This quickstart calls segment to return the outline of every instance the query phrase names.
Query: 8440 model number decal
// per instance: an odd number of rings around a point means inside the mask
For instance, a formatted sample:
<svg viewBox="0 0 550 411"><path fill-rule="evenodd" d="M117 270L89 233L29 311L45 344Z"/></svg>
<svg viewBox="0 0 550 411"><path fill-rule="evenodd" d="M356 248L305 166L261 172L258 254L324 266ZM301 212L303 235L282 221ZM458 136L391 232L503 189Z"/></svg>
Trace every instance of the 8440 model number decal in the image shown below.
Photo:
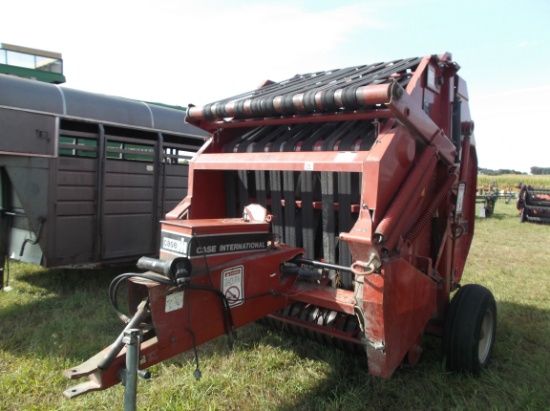
<svg viewBox="0 0 550 411"><path fill-rule="evenodd" d="M179 234L167 231L162 231L161 246L161 250L186 257L187 258L190 239L189 237Z"/></svg>
<svg viewBox="0 0 550 411"><path fill-rule="evenodd" d="M176 255L190 258L197 257L201 257L207 255L261 251L266 250L269 237L269 233L245 233L218 235L197 236L192 237L177 233L163 230L161 238L161 250Z"/></svg>

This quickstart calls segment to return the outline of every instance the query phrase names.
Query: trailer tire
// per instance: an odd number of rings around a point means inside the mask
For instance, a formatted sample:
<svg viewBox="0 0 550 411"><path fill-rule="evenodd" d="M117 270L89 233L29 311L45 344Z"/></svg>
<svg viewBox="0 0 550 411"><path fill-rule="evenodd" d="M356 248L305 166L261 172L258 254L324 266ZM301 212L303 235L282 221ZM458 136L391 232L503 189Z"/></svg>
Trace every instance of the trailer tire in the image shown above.
<svg viewBox="0 0 550 411"><path fill-rule="evenodd" d="M492 197L488 197L486 200L484 205L485 209L485 213L486 217L491 217L493 214L494 213L495 201Z"/></svg>
<svg viewBox="0 0 550 411"><path fill-rule="evenodd" d="M449 370L474 374L478 374L487 367L491 359L496 333L497 310L494 297L490 291L484 287L476 284L470 284L461 287L452 300L450 305L445 323L443 341L443 350L446 357L446 365Z"/></svg>

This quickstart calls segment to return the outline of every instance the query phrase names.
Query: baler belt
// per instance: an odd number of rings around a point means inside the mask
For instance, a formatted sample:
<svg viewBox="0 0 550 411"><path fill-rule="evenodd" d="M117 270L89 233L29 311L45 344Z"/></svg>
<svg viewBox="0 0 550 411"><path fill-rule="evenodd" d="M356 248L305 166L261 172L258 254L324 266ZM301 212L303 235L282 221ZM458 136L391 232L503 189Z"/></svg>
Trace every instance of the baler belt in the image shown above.
<svg viewBox="0 0 550 411"><path fill-rule="evenodd" d="M267 191L266 172L258 169L255 173L256 195L256 202L264 207L267 207Z"/></svg>
<svg viewBox="0 0 550 411"><path fill-rule="evenodd" d="M325 261L329 261L331 262L336 261L335 254L335 214L334 205L335 201L334 188L334 173L332 172L321 173L322 199L322 211L323 245L323 256Z"/></svg>
<svg viewBox="0 0 550 411"><path fill-rule="evenodd" d="M227 213L229 218L237 218L237 199L235 189L236 172L232 171L225 171L224 174L225 183L226 191L226 207Z"/></svg>
<svg viewBox="0 0 550 411"><path fill-rule="evenodd" d="M352 189L351 178L351 173L338 173L338 181L339 227L339 232L348 232L352 229L351 208L351 193ZM348 244L343 241L338 241L339 255L339 265L350 266L352 262L351 259L351 255ZM340 274L343 288L348 289L352 287L352 275L348 272L341 272Z"/></svg>
<svg viewBox="0 0 550 411"><path fill-rule="evenodd" d="M249 203L249 198L248 175L248 170L238 170L238 189L239 201L241 208Z"/></svg>
<svg viewBox="0 0 550 411"><path fill-rule="evenodd" d="M314 259L315 241L315 227L313 203L313 193L314 183L313 178L314 176L312 172L303 172L301 175L301 196L302 204L301 211L302 219L303 247L306 252L304 257Z"/></svg>
<svg viewBox="0 0 550 411"><path fill-rule="evenodd" d="M269 171L270 178L271 198L271 208L273 216L275 217L273 223L273 231L282 241L283 237L283 230L284 224L283 217L283 213L281 201L282 200L281 195L282 190L281 177L281 171Z"/></svg>
<svg viewBox="0 0 550 411"><path fill-rule="evenodd" d="M296 231L296 218L295 191L294 171L283 171L283 183L284 213L284 242L289 245L293 246L297 246Z"/></svg>

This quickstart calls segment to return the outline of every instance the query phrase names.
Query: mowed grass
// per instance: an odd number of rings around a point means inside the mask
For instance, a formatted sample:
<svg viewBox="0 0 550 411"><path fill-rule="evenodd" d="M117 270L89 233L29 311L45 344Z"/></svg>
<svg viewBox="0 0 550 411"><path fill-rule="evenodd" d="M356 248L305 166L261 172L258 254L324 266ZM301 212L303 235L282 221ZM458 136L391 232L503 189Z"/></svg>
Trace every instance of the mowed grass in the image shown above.
<svg viewBox="0 0 550 411"><path fill-rule="evenodd" d="M400 367L389 380L369 376L365 359L254 324L241 328L233 352L228 350L224 337L199 347L201 381L193 379L194 361L191 353L184 353L151 368L154 377L148 381L140 379L138 385L138 410L488 410L550 410L550 300L550 226L520 223L514 204L498 200L493 218L476 220L476 234L462 283L479 283L491 289L497 299L498 325L494 357L490 368L478 377L448 373L443 364L440 339L426 336L424 353L419 365ZM119 386L67 401L61 393L76 382L61 377L62 370L79 364L112 342L123 327L106 300L109 281L118 273L132 270L123 268L108 270L47 270L31 265L12 263L10 284L14 290L0 294L0 410L123 410L123 387Z"/></svg>

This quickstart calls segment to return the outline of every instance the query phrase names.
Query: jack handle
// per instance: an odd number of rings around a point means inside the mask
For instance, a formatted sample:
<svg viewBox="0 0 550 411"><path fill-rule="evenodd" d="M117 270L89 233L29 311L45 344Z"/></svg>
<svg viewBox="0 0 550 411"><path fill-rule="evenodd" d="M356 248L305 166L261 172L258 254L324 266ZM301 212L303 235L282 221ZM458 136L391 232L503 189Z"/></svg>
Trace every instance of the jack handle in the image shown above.
<svg viewBox="0 0 550 411"><path fill-rule="evenodd" d="M139 325L146 317L150 313L149 308L148 299L144 299L138 306L136 312L132 318L121 333L117 338L107 353L99 363L98 362L97 368L104 371L104 370L108 369L111 364L116 357L125 345L123 339L127 331L133 329L138 328Z"/></svg>

